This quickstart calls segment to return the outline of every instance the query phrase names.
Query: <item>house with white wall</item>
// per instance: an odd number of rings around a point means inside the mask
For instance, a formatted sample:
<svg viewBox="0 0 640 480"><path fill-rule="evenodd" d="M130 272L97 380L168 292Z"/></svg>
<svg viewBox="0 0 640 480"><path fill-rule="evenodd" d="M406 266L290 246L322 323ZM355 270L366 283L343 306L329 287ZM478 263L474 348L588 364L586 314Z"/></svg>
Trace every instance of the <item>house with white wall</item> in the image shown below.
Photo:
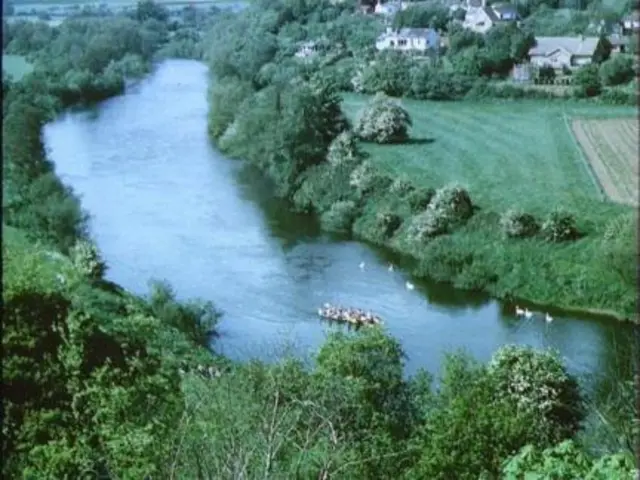
<svg viewBox="0 0 640 480"><path fill-rule="evenodd" d="M467 0L464 7L466 14L462 26L467 29L471 30L478 33L484 34L495 25L508 22L515 22L519 20L519 15L514 4L506 3L500 3L488 6L485 0Z"/></svg>
<svg viewBox="0 0 640 480"><path fill-rule="evenodd" d="M601 41L599 37L591 37L579 36L577 37L536 37L536 45L530 49L529 56L531 64L537 67L550 66L559 71L565 67L572 68L577 68L586 65L591 64L600 45Z"/></svg>
<svg viewBox="0 0 640 480"><path fill-rule="evenodd" d="M396 30L388 27L385 32L379 36L376 42L376 49L380 51L383 50L409 51L424 53L431 50L436 52L440 45L441 39L440 35L436 30L428 28L403 28Z"/></svg>

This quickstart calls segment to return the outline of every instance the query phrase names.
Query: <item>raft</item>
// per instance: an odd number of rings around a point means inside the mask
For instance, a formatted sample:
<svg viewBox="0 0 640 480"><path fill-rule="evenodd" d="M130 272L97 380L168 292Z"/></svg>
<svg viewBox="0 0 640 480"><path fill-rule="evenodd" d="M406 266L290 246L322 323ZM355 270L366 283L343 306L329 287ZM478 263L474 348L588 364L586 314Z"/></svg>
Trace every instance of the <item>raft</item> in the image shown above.
<svg viewBox="0 0 640 480"><path fill-rule="evenodd" d="M381 325L382 321L380 317L364 311L360 309L349 308L334 306L326 303L323 307L318 309L318 315L324 319L357 325Z"/></svg>

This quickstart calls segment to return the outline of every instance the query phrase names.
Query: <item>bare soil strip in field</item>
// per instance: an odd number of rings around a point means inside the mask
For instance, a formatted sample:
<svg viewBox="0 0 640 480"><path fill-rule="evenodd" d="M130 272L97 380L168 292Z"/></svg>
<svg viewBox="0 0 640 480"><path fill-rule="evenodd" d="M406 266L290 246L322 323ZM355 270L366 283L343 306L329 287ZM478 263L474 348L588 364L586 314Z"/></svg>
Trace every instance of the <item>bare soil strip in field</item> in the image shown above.
<svg viewBox="0 0 640 480"><path fill-rule="evenodd" d="M639 164L638 153L638 118L620 118L618 119L573 119L572 128L577 140L600 183L604 191L611 200L615 202L632 205L638 205Z"/></svg>

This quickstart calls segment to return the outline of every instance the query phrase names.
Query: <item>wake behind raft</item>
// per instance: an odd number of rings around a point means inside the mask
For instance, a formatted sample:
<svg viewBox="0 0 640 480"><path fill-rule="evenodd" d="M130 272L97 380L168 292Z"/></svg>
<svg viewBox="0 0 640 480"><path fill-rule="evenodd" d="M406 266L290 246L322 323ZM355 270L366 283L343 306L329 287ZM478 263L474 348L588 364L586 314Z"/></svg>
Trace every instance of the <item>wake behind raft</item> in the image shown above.
<svg viewBox="0 0 640 480"><path fill-rule="evenodd" d="M318 315L323 318L328 320L341 322L359 326L364 325L368 325L370 326L382 324L382 320L377 316L359 309L341 307L332 305L327 303L322 308L318 309Z"/></svg>

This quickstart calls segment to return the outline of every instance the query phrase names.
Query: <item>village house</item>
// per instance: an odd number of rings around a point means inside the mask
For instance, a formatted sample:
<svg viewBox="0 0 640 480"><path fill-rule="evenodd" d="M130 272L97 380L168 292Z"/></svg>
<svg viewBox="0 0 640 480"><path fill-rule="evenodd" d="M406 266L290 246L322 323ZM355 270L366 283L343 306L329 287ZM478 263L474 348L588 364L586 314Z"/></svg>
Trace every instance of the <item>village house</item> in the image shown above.
<svg viewBox="0 0 640 480"><path fill-rule="evenodd" d="M462 26L467 29L483 34L499 23L510 22L516 22L520 19L515 5L507 3L503 3L487 6L485 0L467 0L465 7L466 13Z"/></svg>
<svg viewBox="0 0 640 480"><path fill-rule="evenodd" d="M636 10L632 14L628 15L621 20L620 24L622 28L622 34L625 35L632 35L632 34L640 31L640 12Z"/></svg>
<svg viewBox="0 0 640 480"><path fill-rule="evenodd" d="M313 41L308 41L301 43L298 47L298 49L294 55L298 58L308 58L313 56L317 54L319 50L319 46L317 42Z"/></svg>
<svg viewBox="0 0 640 480"><path fill-rule="evenodd" d="M378 1L375 6L374 11L375 14L381 15L389 17L393 17L396 13L407 8L405 7L401 1L391 1L384 3Z"/></svg>
<svg viewBox="0 0 640 480"><path fill-rule="evenodd" d="M441 39L439 34L436 30L428 28L402 28L398 30L394 30L388 27L385 32L379 36L376 42L376 50L382 50L411 51L424 53L430 50L435 51L440 47Z"/></svg>
<svg viewBox="0 0 640 480"><path fill-rule="evenodd" d="M608 38L611 45L611 54L626 53L630 42L630 38L626 36L619 34L611 34Z"/></svg>
<svg viewBox="0 0 640 480"><path fill-rule="evenodd" d="M536 37L536 45L528 51L531 64L537 67L550 66L557 70L563 69L563 67L574 68L590 64L592 62L601 42L599 37L589 37L580 36L576 37Z"/></svg>

